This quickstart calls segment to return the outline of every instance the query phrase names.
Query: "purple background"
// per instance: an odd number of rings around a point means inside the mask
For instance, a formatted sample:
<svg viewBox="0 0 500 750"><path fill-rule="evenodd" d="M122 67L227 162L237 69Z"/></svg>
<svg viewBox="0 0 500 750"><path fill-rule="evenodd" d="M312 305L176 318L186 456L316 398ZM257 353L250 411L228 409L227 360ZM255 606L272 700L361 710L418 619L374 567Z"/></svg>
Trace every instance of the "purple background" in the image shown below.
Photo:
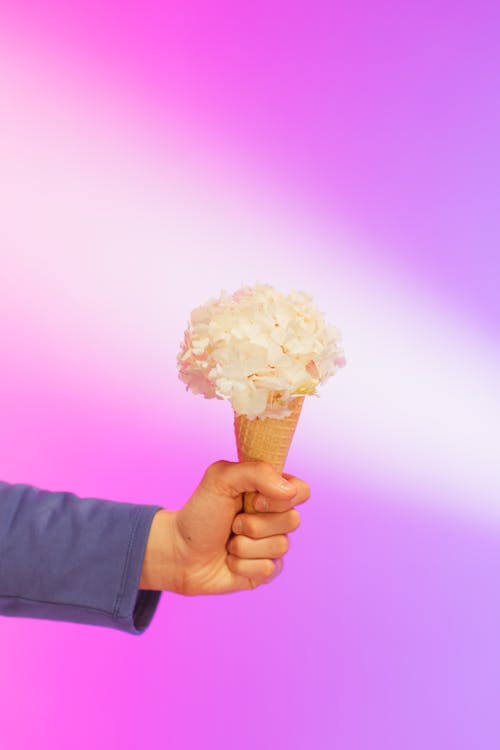
<svg viewBox="0 0 500 750"><path fill-rule="evenodd" d="M185 599L165 592L149 630L139 638L101 628L3 617L0 623L0 697L3 743L10 748L203 748L498 749L500 681L499 262L499 12L497 3L293 3L51 2L0 2L0 222L1 478L91 496L179 507L189 497L209 462L236 459L229 406L192 397L177 379L175 359L191 308L221 291L259 280L309 292L343 333L348 366L306 404L286 468L313 488L280 577L268 587L225 597Z"/></svg>

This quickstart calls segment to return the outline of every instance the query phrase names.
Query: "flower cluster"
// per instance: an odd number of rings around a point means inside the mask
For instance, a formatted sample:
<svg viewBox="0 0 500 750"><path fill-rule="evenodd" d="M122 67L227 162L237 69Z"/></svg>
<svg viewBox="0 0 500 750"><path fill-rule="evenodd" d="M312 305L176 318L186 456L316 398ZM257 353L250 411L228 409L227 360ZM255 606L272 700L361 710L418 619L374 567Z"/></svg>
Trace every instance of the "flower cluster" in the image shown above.
<svg viewBox="0 0 500 750"><path fill-rule="evenodd" d="M303 395L316 395L316 388L345 364L343 352L339 347L340 333L334 326L328 326L319 310L315 306L310 295L298 291L285 295L267 284L258 283L253 287L244 286L232 295L223 291L218 299L212 298L204 305L193 310L177 360L180 378L193 393L209 398L227 399L237 415L245 415L251 419L268 417L283 418L290 414L290 400Z"/></svg>

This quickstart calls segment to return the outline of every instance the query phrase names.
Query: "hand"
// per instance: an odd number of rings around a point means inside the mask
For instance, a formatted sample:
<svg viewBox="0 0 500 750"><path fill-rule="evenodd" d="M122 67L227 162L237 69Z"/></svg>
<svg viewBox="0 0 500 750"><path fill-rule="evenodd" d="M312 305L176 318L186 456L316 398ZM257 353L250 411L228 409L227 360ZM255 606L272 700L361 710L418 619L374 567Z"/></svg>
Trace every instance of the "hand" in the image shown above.
<svg viewBox="0 0 500 750"><path fill-rule="evenodd" d="M281 571L282 558L289 546L287 534L297 529L300 523L300 514L293 507L306 501L310 495L309 486L303 481L288 474L282 476L267 462L240 462L218 461L208 467L198 487L183 507L177 511L161 510L155 513L146 549L140 584L140 589L167 590L186 595L227 593L252 588L271 580ZM242 513L242 492L257 491L254 501L259 514ZM267 503L267 512L260 512L259 499Z"/></svg>

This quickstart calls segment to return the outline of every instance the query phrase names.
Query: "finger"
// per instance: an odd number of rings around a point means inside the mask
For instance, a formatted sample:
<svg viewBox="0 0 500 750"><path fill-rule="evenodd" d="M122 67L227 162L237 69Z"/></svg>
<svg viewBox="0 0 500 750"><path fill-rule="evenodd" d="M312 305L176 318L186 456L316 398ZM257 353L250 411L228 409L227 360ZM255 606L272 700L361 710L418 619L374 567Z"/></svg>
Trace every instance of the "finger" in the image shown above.
<svg viewBox="0 0 500 750"><path fill-rule="evenodd" d="M242 587L253 588L263 583L269 582L280 573L283 568L283 562L280 557L276 560L270 559L259 559L253 560L240 558L229 554L226 561L228 567L232 573L247 580L242 582Z"/></svg>
<svg viewBox="0 0 500 750"><path fill-rule="evenodd" d="M290 544L287 535L277 535L260 539L253 539L242 535L232 536L227 545L228 552L236 557L248 559L256 559L277 558L283 556L289 549Z"/></svg>
<svg viewBox="0 0 500 750"><path fill-rule="evenodd" d="M293 532L299 527L301 520L299 512L295 508L281 513L261 513L253 514L241 513L235 516L232 526L233 533L237 534L241 534L255 539L267 537L278 534L287 534Z"/></svg>
<svg viewBox="0 0 500 750"><path fill-rule="evenodd" d="M299 504L309 499L311 494L311 489L308 483L301 479L288 473L284 473L283 476L290 484L296 488L296 494L293 505Z"/></svg>
<svg viewBox="0 0 500 750"><path fill-rule="evenodd" d="M210 465L205 473L205 480L212 483L216 491L220 494L236 498L245 492L257 491L271 500L287 500L296 496L298 488L296 483L287 480L269 463L260 461L230 462L221 460Z"/></svg>
<svg viewBox="0 0 500 750"><path fill-rule="evenodd" d="M292 508L305 502L309 498L301 498L298 503L295 497L277 500L267 497L260 493L256 493L252 500L252 503L255 510L260 513L282 513Z"/></svg>
<svg viewBox="0 0 500 750"><path fill-rule="evenodd" d="M275 498L266 496L261 492L256 493L252 499L252 503L255 510L262 513L270 512L277 513L283 512L289 509L305 502L310 498L310 488L308 484L302 480L289 474L285 477L296 490L296 495L283 498Z"/></svg>

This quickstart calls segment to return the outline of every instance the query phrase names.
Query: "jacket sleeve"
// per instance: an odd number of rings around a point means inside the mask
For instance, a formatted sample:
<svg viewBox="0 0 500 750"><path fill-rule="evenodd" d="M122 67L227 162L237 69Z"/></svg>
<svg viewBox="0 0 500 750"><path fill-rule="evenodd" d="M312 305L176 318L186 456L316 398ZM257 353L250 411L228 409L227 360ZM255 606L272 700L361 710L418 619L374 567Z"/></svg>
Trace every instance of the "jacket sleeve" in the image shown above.
<svg viewBox="0 0 500 750"><path fill-rule="evenodd" d="M29 485L0 482L0 615L58 620L109 627L139 635L150 625L161 595L160 591L138 590L146 544L154 515L163 506L143 505L92 498L80 498L70 492L52 492Z"/></svg>

